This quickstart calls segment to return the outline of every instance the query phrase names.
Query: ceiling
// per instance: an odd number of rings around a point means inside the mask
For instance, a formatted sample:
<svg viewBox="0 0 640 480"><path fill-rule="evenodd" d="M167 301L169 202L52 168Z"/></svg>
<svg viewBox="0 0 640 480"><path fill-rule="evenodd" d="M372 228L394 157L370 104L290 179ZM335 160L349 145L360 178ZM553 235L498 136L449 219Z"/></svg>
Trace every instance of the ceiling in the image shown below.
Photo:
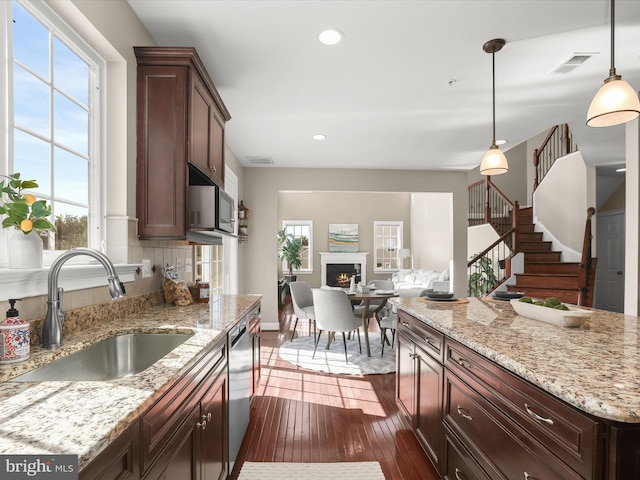
<svg viewBox="0 0 640 480"><path fill-rule="evenodd" d="M568 122L586 162L591 165L624 164L624 126L591 129L584 124L589 103L607 75L610 67L610 3L606 0L492 0L355 1L127 0L159 46L195 46L232 116L226 130L226 142L242 164L249 167L249 158L272 158L274 167L468 170L477 166L492 140L491 56L481 49L485 41L503 37L508 44L496 55L496 138L508 140L503 152L556 124ZM640 89L640 0L620 0L616 2L615 63L618 73L636 89ZM552 72L577 53L593 53L592 57L566 75ZM345 33L343 42L332 47L320 44L316 35L330 27ZM325 141L311 139L317 132L327 136Z"/></svg>

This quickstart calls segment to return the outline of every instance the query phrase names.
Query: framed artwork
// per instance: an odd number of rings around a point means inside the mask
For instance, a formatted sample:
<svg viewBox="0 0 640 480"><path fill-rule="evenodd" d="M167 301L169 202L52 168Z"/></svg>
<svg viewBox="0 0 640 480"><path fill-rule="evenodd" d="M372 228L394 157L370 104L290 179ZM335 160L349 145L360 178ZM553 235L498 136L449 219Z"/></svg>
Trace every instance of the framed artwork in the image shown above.
<svg viewBox="0 0 640 480"><path fill-rule="evenodd" d="M358 224L329 224L329 252L334 252L353 253L359 251L359 247Z"/></svg>

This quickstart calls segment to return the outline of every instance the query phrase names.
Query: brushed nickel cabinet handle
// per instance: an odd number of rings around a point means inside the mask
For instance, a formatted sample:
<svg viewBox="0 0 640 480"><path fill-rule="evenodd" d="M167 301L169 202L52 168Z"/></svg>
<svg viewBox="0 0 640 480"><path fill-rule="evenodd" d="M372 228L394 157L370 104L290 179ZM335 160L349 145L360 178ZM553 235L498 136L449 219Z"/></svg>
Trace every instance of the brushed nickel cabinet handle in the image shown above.
<svg viewBox="0 0 640 480"><path fill-rule="evenodd" d="M472 416L468 414L468 413L465 409L458 405L457 408L457 413L464 418L470 421L472 420Z"/></svg>
<svg viewBox="0 0 640 480"><path fill-rule="evenodd" d="M473 365L469 363L468 362L467 360L461 357L455 361L462 367L468 369L472 369Z"/></svg>
<svg viewBox="0 0 640 480"><path fill-rule="evenodd" d="M525 471L524 474L524 479L527 480L535 480L535 477L534 477Z"/></svg>
<svg viewBox="0 0 640 480"><path fill-rule="evenodd" d="M456 467L455 470L455 476L457 480L466 480L466 477L459 468Z"/></svg>
<svg viewBox="0 0 640 480"><path fill-rule="evenodd" d="M539 421L542 422L552 425L554 424L553 420L548 418L545 418L537 414L530 409L527 403L524 404L524 405L527 412L530 416Z"/></svg>
<svg viewBox="0 0 640 480"><path fill-rule="evenodd" d="M403 321L401 323L404 327L408 327L411 325L407 322Z"/></svg>
<svg viewBox="0 0 640 480"><path fill-rule="evenodd" d="M196 426L200 428L202 428L202 430L205 430L206 428L207 422L205 414L204 416L203 414L201 422L196 423Z"/></svg>

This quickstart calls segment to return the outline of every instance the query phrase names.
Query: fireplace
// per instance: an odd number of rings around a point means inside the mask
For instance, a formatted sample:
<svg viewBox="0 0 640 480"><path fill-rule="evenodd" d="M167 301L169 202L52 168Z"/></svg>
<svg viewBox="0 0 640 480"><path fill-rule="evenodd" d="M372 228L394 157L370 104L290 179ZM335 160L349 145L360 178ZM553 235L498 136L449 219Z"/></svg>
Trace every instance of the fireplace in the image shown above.
<svg viewBox="0 0 640 480"><path fill-rule="evenodd" d="M357 284L360 280L361 276L361 266L359 263L355 264L338 264L326 264L326 285L336 287L348 288L350 285L351 277L354 276Z"/></svg>
<svg viewBox="0 0 640 480"><path fill-rule="evenodd" d="M366 284L366 274L367 258L368 252L346 253L320 252L321 258L321 285L348 288L350 284L351 277L357 274L356 281Z"/></svg>

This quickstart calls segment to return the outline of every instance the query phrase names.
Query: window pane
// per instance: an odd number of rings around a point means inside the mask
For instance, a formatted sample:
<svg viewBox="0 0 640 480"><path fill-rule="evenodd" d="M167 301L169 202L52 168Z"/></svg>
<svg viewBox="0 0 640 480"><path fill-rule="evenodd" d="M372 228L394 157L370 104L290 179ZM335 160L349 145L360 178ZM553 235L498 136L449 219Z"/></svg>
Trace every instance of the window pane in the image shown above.
<svg viewBox="0 0 640 480"><path fill-rule="evenodd" d="M15 2L13 4L13 53L14 59L20 62L47 80L49 79L49 32L42 24Z"/></svg>
<svg viewBox="0 0 640 480"><path fill-rule="evenodd" d="M50 184L51 182L50 167L50 145L47 143L33 136L18 130L14 130L14 165L13 172L20 172L23 180L36 180L39 185L38 192L45 195L50 196L51 192Z"/></svg>
<svg viewBox="0 0 640 480"><path fill-rule="evenodd" d="M81 102L85 105L88 105L89 86L89 65L79 57L57 38L54 38L54 84L55 88L63 91Z"/></svg>
<svg viewBox="0 0 640 480"><path fill-rule="evenodd" d="M56 147L54 159L54 184L56 197L70 201L88 205L88 160Z"/></svg>
<svg viewBox="0 0 640 480"><path fill-rule="evenodd" d="M64 250L76 247L83 247L87 246L87 234L88 230L87 226L88 210L85 208L78 207L60 202L55 202L54 207L55 223L57 231L55 235L55 250Z"/></svg>
<svg viewBox="0 0 640 480"><path fill-rule="evenodd" d="M88 127L89 117L87 111L77 105L56 91L54 98L54 141L58 144L62 145L86 155L88 152Z"/></svg>
<svg viewBox="0 0 640 480"><path fill-rule="evenodd" d="M50 89L48 85L19 66L14 64L14 121L17 126L21 126L37 133L47 138L50 138L50 123L49 119L50 105L49 95Z"/></svg>

